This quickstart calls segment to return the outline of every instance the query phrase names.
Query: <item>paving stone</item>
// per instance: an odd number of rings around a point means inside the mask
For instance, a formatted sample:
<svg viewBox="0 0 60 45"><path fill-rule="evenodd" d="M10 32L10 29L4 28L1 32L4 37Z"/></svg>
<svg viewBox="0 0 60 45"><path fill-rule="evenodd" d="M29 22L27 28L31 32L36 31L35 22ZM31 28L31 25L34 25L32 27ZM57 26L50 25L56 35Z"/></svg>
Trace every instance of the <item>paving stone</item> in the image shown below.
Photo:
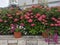
<svg viewBox="0 0 60 45"><path fill-rule="evenodd" d="M8 43L17 43L17 40L8 40Z"/></svg>
<svg viewBox="0 0 60 45"><path fill-rule="evenodd" d="M60 45L60 38L58 38L58 44L55 44L55 42L51 41L48 43L49 42L45 42L45 39L41 37L43 36L39 37L41 36L22 36L22 38L19 38L17 39L12 36L0 36L0 45ZM52 40L52 39L51 38L51 40Z"/></svg>
<svg viewBox="0 0 60 45"><path fill-rule="evenodd" d="M60 43L60 40L58 40L58 43Z"/></svg>
<svg viewBox="0 0 60 45"><path fill-rule="evenodd" d="M54 44L48 44L51 45L56 45Z"/></svg>
<svg viewBox="0 0 60 45"><path fill-rule="evenodd" d="M26 40L18 40L18 45L26 45Z"/></svg>
<svg viewBox="0 0 60 45"><path fill-rule="evenodd" d="M8 45L17 45L17 43L8 43Z"/></svg>
<svg viewBox="0 0 60 45"><path fill-rule="evenodd" d="M38 45L38 41L36 40L28 40L26 45Z"/></svg>
<svg viewBox="0 0 60 45"><path fill-rule="evenodd" d="M7 40L0 40L0 45L8 45Z"/></svg>
<svg viewBox="0 0 60 45"><path fill-rule="evenodd" d="M48 45L48 42L42 41L38 41L38 45Z"/></svg>
<svg viewBox="0 0 60 45"><path fill-rule="evenodd" d="M60 44L56 44L56 45L60 45Z"/></svg>

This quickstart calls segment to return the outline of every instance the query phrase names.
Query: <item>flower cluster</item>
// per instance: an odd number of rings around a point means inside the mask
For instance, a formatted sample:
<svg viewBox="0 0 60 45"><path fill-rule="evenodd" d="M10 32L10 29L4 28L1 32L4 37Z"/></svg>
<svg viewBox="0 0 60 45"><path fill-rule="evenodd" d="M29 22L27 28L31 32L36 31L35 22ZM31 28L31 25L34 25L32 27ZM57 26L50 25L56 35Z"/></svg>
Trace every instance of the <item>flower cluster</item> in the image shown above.
<svg viewBox="0 0 60 45"><path fill-rule="evenodd" d="M55 17L50 18L55 22L55 24L51 23L53 24L50 24L50 26L60 26L60 16L57 20Z"/></svg>
<svg viewBox="0 0 60 45"><path fill-rule="evenodd" d="M0 31L1 29L0 33L2 33L3 32L5 33L4 34L9 31L9 33L14 32L15 29L17 25L21 26L25 28L26 28L26 32L29 32L27 34L31 35L29 34L33 35L37 35L41 33L42 32L47 31L47 29L49 29L49 33L54 33L54 31L59 30L57 31L60 35L59 31L60 33L60 9L56 8L58 7L47 8L49 7L44 8L43 6L33 6L29 8L27 8L24 10L23 11L18 9L19 8L15 8L11 7L8 9L1 10L0 13L1 14L0 17ZM25 30L21 31L24 32L24 31ZM2 32L2 30L3 30L3 31ZM4 32L4 31L5 31L6 32Z"/></svg>

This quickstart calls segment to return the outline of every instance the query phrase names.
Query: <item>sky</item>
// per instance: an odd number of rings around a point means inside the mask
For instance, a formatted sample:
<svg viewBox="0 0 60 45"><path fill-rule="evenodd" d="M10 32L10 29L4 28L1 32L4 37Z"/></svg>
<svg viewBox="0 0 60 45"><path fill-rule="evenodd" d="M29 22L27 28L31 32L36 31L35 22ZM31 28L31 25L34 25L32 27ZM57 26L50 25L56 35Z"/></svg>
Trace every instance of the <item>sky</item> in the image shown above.
<svg viewBox="0 0 60 45"><path fill-rule="evenodd" d="M0 7L7 7L9 4L9 0L0 0Z"/></svg>

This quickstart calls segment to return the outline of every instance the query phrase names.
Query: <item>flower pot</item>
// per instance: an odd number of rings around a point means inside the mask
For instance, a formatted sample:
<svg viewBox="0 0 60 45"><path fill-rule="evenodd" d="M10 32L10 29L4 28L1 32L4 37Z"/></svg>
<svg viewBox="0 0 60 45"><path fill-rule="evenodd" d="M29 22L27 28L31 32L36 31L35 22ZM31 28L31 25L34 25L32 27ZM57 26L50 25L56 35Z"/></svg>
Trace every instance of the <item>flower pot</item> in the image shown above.
<svg viewBox="0 0 60 45"><path fill-rule="evenodd" d="M43 39L44 38L48 38L48 33L46 32L42 32Z"/></svg>
<svg viewBox="0 0 60 45"><path fill-rule="evenodd" d="M21 38L22 35L21 32L14 32L14 37L17 38Z"/></svg>

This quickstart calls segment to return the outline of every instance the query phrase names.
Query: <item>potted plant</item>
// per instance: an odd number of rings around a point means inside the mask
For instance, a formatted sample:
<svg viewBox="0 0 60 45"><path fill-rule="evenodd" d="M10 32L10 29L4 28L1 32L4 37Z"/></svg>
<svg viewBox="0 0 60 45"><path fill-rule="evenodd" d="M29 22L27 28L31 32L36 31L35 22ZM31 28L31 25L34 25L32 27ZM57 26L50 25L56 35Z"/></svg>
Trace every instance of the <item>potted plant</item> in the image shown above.
<svg viewBox="0 0 60 45"><path fill-rule="evenodd" d="M17 38L21 38L22 34L23 27L21 26L17 26L14 32L14 37Z"/></svg>
<svg viewBox="0 0 60 45"><path fill-rule="evenodd" d="M40 27L40 32L42 32L43 39L44 38L48 38L49 34L46 30L45 28L45 24L44 26Z"/></svg>

